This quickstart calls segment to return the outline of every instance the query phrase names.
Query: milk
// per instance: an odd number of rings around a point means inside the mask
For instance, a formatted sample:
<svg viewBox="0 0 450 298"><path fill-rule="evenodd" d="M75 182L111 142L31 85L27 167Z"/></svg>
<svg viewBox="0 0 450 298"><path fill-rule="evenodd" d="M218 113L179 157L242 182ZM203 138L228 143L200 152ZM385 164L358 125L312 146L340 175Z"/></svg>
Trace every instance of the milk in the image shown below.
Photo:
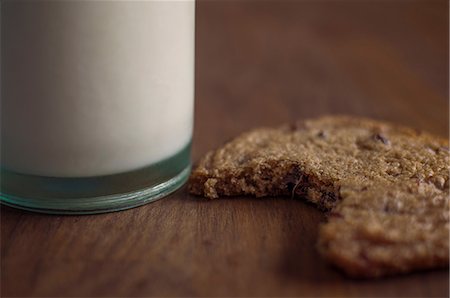
<svg viewBox="0 0 450 298"><path fill-rule="evenodd" d="M2 51L1 82L2 168L24 174L57 177L88 177L122 173L146 167L172 156L189 144L192 135L194 84L194 25L195 3L191 1L126 1L8 0L2 2Z"/></svg>

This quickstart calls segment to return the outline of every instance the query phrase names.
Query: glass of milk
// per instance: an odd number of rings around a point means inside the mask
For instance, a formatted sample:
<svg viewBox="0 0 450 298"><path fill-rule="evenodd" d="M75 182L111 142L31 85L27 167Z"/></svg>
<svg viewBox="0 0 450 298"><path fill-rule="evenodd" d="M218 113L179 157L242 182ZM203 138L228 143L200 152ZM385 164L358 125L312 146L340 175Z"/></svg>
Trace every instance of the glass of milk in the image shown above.
<svg viewBox="0 0 450 298"><path fill-rule="evenodd" d="M132 208L160 198L176 190L186 181L190 171L190 152L193 121L194 86L194 50L195 0L125 0L121 1L75 0L1 0L1 202L14 207L49 213L98 213Z"/></svg>

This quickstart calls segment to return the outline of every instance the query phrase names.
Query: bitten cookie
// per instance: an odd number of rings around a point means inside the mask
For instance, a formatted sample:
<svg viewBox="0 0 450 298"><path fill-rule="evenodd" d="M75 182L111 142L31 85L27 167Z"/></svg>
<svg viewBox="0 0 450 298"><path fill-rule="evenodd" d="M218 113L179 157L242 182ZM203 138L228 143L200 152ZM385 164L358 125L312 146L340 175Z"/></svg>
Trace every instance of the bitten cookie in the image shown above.
<svg viewBox="0 0 450 298"><path fill-rule="evenodd" d="M225 196L251 195L256 197L271 196L294 196L304 198L329 212L329 220L320 229L318 248L325 258L342 269L350 275L358 277L374 277L431 268L448 266L449 224L449 157L448 140L407 128L383 122L368 119L340 116L329 116L274 128L258 129L241 135L217 150L208 153L201 161L190 177L189 189L192 194L213 198Z"/></svg>

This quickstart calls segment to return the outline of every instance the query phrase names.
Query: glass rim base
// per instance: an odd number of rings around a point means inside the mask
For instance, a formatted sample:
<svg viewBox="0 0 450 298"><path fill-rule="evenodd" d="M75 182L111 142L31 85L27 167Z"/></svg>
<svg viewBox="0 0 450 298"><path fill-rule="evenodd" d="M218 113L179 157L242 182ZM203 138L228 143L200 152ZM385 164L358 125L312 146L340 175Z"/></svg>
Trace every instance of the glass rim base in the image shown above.
<svg viewBox="0 0 450 298"><path fill-rule="evenodd" d="M190 152L190 143L174 155L158 163L135 171L107 176L79 178L68 178L46 177L19 174L2 169L0 179L1 184L0 195L1 204L24 210L49 214L95 214L119 211L136 207L158 200L174 192L183 186L188 179L191 171Z"/></svg>

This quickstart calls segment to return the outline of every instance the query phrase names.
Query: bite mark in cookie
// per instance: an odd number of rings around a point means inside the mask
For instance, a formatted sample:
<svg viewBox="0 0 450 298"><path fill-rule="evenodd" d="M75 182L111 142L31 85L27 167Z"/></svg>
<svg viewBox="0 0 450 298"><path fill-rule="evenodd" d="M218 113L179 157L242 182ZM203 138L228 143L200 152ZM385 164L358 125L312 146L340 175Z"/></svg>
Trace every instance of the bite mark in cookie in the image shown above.
<svg viewBox="0 0 450 298"><path fill-rule="evenodd" d="M205 156L191 175L189 187L191 193L211 198L222 196L252 195L257 197L270 196L294 196L304 198L324 210L332 211L327 223L321 227L319 238L319 249L324 257L353 276L380 276L422 269L448 266L449 156L447 140L407 128L373 120L339 116L329 116L275 128L258 129L244 134Z"/></svg>

